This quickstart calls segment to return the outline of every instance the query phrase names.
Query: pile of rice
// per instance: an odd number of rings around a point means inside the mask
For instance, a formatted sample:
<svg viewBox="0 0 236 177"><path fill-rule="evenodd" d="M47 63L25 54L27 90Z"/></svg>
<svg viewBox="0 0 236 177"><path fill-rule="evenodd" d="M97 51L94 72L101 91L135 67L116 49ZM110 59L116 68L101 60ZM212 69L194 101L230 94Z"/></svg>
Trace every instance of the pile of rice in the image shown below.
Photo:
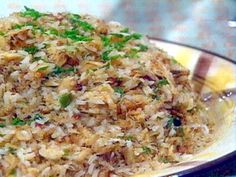
<svg viewBox="0 0 236 177"><path fill-rule="evenodd" d="M211 140L210 136L212 129L207 120L203 115L202 106L193 90L188 77L189 71L183 67L174 59L148 42L147 38L124 27L115 21L107 23L90 15L79 15L70 13L46 14L26 7L22 12L12 14L8 17L0 19L0 176L25 176L29 177L46 176L73 176L78 177L83 176L104 177L127 176L152 170L160 169L180 161L184 156L194 154L206 146Z"/></svg>

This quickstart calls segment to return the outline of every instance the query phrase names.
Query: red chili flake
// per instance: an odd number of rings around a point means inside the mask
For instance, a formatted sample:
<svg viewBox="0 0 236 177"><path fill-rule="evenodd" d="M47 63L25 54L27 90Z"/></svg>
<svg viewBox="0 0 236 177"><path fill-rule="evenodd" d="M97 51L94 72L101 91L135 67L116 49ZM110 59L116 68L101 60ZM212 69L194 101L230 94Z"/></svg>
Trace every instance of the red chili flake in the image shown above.
<svg viewBox="0 0 236 177"><path fill-rule="evenodd" d="M35 126L41 128L42 128L44 124L36 123L35 122Z"/></svg>
<svg viewBox="0 0 236 177"><path fill-rule="evenodd" d="M83 85L79 83L78 82L75 86L76 91L81 91L83 89Z"/></svg>
<svg viewBox="0 0 236 177"><path fill-rule="evenodd" d="M146 75L142 77L144 80L152 81L156 81L154 79L147 75Z"/></svg>
<svg viewBox="0 0 236 177"><path fill-rule="evenodd" d="M122 82L122 80L118 78L113 77L109 77L108 80L112 86L116 87L121 86Z"/></svg>
<svg viewBox="0 0 236 177"><path fill-rule="evenodd" d="M80 65L79 64L79 60L77 58L73 58L69 57L68 58L66 63L72 66Z"/></svg>
<svg viewBox="0 0 236 177"><path fill-rule="evenodd" d="M72 117L77 120L79 120L81 118L80 114L74 114Z"/></svg>
<svg viewBox="0 0 236 177"><path fill-rule="evenodd" d="M122 114L121 104L120 106L118 103L117 108L117 112L118 116L120 114Z"/></svg>

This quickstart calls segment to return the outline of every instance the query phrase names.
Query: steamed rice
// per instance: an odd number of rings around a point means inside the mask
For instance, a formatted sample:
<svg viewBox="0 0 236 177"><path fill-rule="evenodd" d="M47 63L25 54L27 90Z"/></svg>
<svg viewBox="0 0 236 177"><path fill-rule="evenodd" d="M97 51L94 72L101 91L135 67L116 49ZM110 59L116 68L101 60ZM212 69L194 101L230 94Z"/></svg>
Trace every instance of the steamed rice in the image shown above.
<svg viewBox="0 0 236 177"><path fill-rule="evenodd" d="M76 176L91 176L95 177L126 176L162 168L181 161L182 157L196 153L209 143L212 129L207 119L201 115L202 106L193 90L189 78L188 80L189 71L164 52L148 42L147 38L126 28L118 23L112 22L107 23L90 15L78 15L70 13L46 14L27 8L23 11L9 16L0 20L0 176Z"/></svg>

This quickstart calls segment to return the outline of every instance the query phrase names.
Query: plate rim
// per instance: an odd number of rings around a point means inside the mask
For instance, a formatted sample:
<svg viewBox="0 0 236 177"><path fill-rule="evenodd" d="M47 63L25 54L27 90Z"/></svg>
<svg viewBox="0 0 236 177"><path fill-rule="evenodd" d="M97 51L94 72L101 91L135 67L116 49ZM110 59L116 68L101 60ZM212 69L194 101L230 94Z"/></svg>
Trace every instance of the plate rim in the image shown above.
<svg viewBox="0 0 236 177"><path fill-rule="evenodd" d="M208 170L216 168L218 166L223 163L232 159L236 158L236 150L235 150L231 152L214 160L207 162L198 166L187 169L179 172L168 174L168 176L175 175L180 176L193 175L195 174L196 176L200 172L208 171ZM200 51L201 51L208 54L216 56L229 62L233 64L234 65L236 65L236 61L220 54L204 49L190 45L168 40L156 37L148 36L147 36L149 40L158 41L160 41L166 43L177 45Z"/></svg>
<svg viewBox="0 0 236 177"><path fill-rule="evenodd" d="M169 40L157 37L154 37L147 35L147 38L150 40L154 40L168 43L181 46L189 48L196 50L201 51L208 54L213 55L228 61L229 62L235 65L236 65L236 59L235 61L232 59L223 55L219 54L219 53L204 49L200 47L193 46L188 44L184 44L179 42Z"/></svg>
<svg viewBox="0 0 236 177"><path fill-rule="evenodd" d="M236 150L233 151L216 159L205 163L179 172L168 174L168 176L174 175L183 176L190 175L199 174L199 172L204 172L208 170L216 168L218 166L223 163L232 159L236 158ZM220 54L204 49L190 45L168 40L156 37L148 36L147 36L149 40L157 41L161 41L162 42L176 45L180 46L185 47L203 52L211 55L216 56L233 64L234 65L236 65L236 61Z"/></svg>

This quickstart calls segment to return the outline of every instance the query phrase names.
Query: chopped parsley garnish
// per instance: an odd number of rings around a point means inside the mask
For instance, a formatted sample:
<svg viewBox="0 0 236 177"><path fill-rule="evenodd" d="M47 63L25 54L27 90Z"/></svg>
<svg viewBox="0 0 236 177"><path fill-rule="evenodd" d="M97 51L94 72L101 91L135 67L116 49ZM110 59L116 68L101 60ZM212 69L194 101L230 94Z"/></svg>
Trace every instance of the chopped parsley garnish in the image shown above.
<svg viewBox="0 0 236 177"><path fill-rule="evenodd" d="M171 161L166 157L161 157L157 160L160 162L165 163L170 163Z"/></svg>
<svg viewBox="0 0 236 177"><path fill-rule="evenodd" d="M137 33L130 34L126 36L120 33L111 33L110 36L102 36L101 38L103 42L104 47L106 47L106 49L101 55L102 60L105 61L109 61L113 59L116 59L122 57L128 57L133 58L138 57L138 52L145 50L144 48L146 48L143 46L139 46L138 44L139 49L134 49L136 48L131 49L130 52L123 55L118 54L113 56L109 56L110 53L114 50L120 51L121 50L125 47L125 45L129 40L134 39L139 39L143 36L141 34ZM114 36L121 39L117 42L112 42L112 36Z"/></svg>
<svg viewBox="0 0 236 177"><path fill-rule="evenodd" d="M72 38L78 35L79 35L79 31L75 29L70 29L72 30L65 30L63 34L62 35L63 37Z"/></svg>
<svg viewBox="0 0 236 177"><path fill-rule="evenodd" d="M21 12L21 15L25 17L32 17L34 21L35 20L36 20L41 17L45 15L45 14L42 13L34 9L26 7L27 6L24 6L25 10L24 12Z"/></svg>
<svg viewBox="0 0 236 177"><path fill-rule="evenodd" d="M125 36L123 42L126 42L132 39L136 40L141 39L142 35L138 33L134 33L132 34L131 34L127 36Z"/></svg>
<svg viewBox="0 0 236 177"><path fill-rule="evenodd" d="M138 58L139 57L138 52L140 51L136 50L138 49L132 48L128 54L125 54L125 57L134 58Z"/></svg>
<svg viewBox="0 0 236 177"><path fill-rule="evenodd" d="M172 56L171 60L174 64L178 64L178 61L173 57Z"/></svg>
<svg viewBox="0 0 236 177"><path fill-rule="evenodd" d="M110 43L111 42L109 37L107 36L103 36L101 37L104 47L105 45L105 47L109 45Z"/></svg>
<svg viewBox="0 0 236 177"><path fill-rule="evenodd" d="M156 119L158 120L162 120L163 118L159 116L157 116Z"/></svg>
<svg viewBox="0 0 236 177"><path fill-rule="evenodd" d="M10 171L9 175L15 176L16 174L16 168L14 168Z"/></svg>
<svg viewBox="0 0 236 177"><path fill-rule="evenodd" d="M85 21L81 20L81 16L80 16L76 14L71 14L70 17L71 22L75 25L77 26L77 25L82 28L83 28L84 31L93 30L95 29L92 25Z"/></svg>
<svg viewBox="0 0 236 177"><path fill-rule="evenodd" d="M0 128L4 128L6 125L2 123L0 123Z"/></svg>
<svg viewBox="0 0 236 177"><path fill-rule="evenodd" d="M143 153L148 154L150 154L152 152L150 148L146 146L142 146Z"/></svg>
<svg viewBox="0 0 236 177"><path fill-rule="evenodd" d="M140 52L144 52L148 50L148 47L147 46L142 44L138 44L137 47L139 47L139 50Z"/></svg>
<svg viewBox="0 0 236 177"><path fill-rule="evenodd" d="M6 35L5 34L5 33L1 31L0 32L0 36Z"/></svg>
<svg viewBox="0 0 236 177"><path fill-rule="evenodd" d="M26 124L27 123L23 120L17 117L13 117L12 120L11 125L20 126L22 126Z"/></svg>
<svg viewBox="0 0 236 177"><path fill-rule="evenodd" d="M80 27L81 27L86 31L90 30L94 30L95 29L92 25L85 21L78 20L78 22L77 22Z"/></svg>
<svg viewBox="0 0 236 177"><path fill-rule="evenodd" d="M124 33L129 33L129 28L128 29L127 27L123 29L119 32Z"/></svg>
<svg viewBox="0 0 236 177"><path fill-rule="evenodd" d="M174 118L173 117L169 117L169 119L168 119L166 127L169 128L171 128L173 125Z"/></svg>
<svg viewBox="0 0 236 177"><path fill-rule="evenodd" d="M157 87L161 87L165 85L168 85L169 83L167 79L162 79L158 81L157 86Z"/></svg>
<svg viewBox="0 0 236 177"><path fill-rule="evenodd" d="M70 154L70 150L68 149L64 149L63 152L64 152L63 156L65 157L69 155Z"/></svg>
<svg viewBox="0 0 236 177"><path fill-rule="evenodd" d="M124 37L124 35L120 33L110 33L110 35L120 38Z"/></svg>
<svg viewBox="0 0 236 177"><path fill-rule="evenodd" d="M32 47L27 47L23 49L30 54L32 54L32 55L39 51L39 49L35 46L30 46Z"/></svg>
<svg viewBox="0 0 236 177"><path fill-rule="evenodd" d="M8 152L12 154L15 154L17 149L16 149L12 147L8 147Z"/></svg>
<svg viewBox="0 0 236 177"><path fill-rule="evenodd" d="M48 69L50 67L48 66L42 66L38 68L37 71L44 71Z"/></svg>
<svg viewBox="0 0 236 177"><path fill-rule="evenodd" d="M58 30L54 28L51 28L49 29L44 33L54 35L59 35L59 34Z"/></svg>
<svg viewBox="0 0 236 177"><path fill-rule="evenodd" d="M64 67L55 66L52 72L52 74L56 74L57 75L61 74L66 73L76 72L76 68L62 68Z"/></svg>
<svg viewBox="0 0 236 177"><path fill-rule="evenodd" d="M24 27L29 26L35 27L36 25L35 24L31 22L26 22L28 23L20 24L16 24L11 28L14 29L20 29Z"/></svg>
<svg viewBox="0 0 236 177"><path fill-rule="evenodd" d="M45 60L41 57L36 57L32 58L32 60L33 62L41 60Z"/></svg>
<svg viewBox="0 0 236 177"><path fill-rule="evenodd" d="M123 96L125 92L124 91L121 87L115 87L114 90L114 92L118 93L122 96Z"/></svg>
<svg viewBox="0 0 236 177"><path fill-rule="evenodd" d="M135 139L135 137L131 135L126 135L128 136L123 136L122 139L129 141L134 141Z"/></svg>
<svg viewBox="0 0 236 177"><path fill-rule="evenodd" d="M91 37L87 36L80 35L78 30L73 29L71 30L65 30L63 34L61 35L62 37L72 39L74 41L91 41L92 39Z"/></svg>
<svg viewBox="0 0 236 177"><path fill-rule="evenodd" d="M105 61L109 61L122 57L120 54L109 56L109 55L112 50L108 50L104 52L103 52L101 56L102 60Z"/></svg>
<svg viewBox="0 0 236 177"><path fill-rule="evenodd" d="M61 107L66 108L72 101L72 94L70 93L65 93L61 95L60 94L59 100L59 104L60 102Z"/></svg>

